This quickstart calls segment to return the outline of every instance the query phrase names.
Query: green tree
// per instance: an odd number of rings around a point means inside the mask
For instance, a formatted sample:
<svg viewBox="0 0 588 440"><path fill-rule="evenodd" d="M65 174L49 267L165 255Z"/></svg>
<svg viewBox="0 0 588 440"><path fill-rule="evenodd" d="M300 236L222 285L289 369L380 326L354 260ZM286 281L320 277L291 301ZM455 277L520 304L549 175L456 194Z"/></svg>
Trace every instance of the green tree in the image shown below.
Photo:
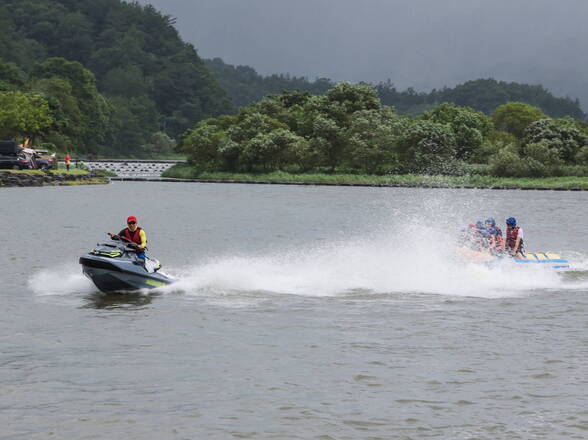
<svg viewBox="0 0 588 440"><path fill-rule="evenodd" d="M526 128L533 122L546 118L546 115L538 108L531 105L519 102L509 102L499 106L492 115L492 120L496 129L500 131L504 131L513 135L519 139L523 137Z"/></svg>
<svg viewBox="0 0 588 440"><path fill-rule="evenodd" d="M304 150L306 146L306 141L285 128L279 128L267 133L260 133L244 144L242 158L243 163L246 170L251 170L255 167L259 167L263 170L280 168L285 164L300 160L305 161Z"/></svg>
<svg viewBox="0 0 588 440"><path fill-rule="evenodd" d="M238 123L228 129L228 133L232 140L238 143L246 142L257 136L258 134L267 133L277 129L288 129L288 126L271 117L254 111L251 112L242 112L238 119L237 118Z"/></svg>
<svg viewBox="0 0 588 440"><path fill-rule="evenodd" d="M522 149L523 155L529 155L530 145L540 145L555 151L554 155L560 158L567 163L574 163L578 152L582 148L588 145L588 137L582 133L578 129L574 120L570 118L565 118L561 119L544 119L534 122L527 127L523 141Z"/></svg>
<svg viewBox="0 0 588 440"><path fill-rule="evenodd" d="M398 146L404 166L407 171L432 174L439 173L451 173L455 165L455 161L457 153L455 138L451 129L448 125L433 122L425 120L417 120L406 129L399 139Z"/></svg>
<svg viewBox="0 0 588 440"><path fill-rule="evenodd" d="M579 165L588 166L588 146L585 146L580 149L576 155L576 161Z"/></svg>
<svg viewBox="0 0 588 440"><path fill-rule="evenodd" d="M149 87L140 68L136 66L129 66L124 68L120 67L116 67L106 73L100 82L100 88L105 95L110 96L118 96L128 98L143 96L147 95L149 91Z"/></svg>
<svg viewBox="0 0 588 440"><path fill-rule="evenodd" d="M61 150L71 152L76 151L78 146L84 142L83 117L77 98L73 94L72 87L69 81L56 77L44 78L31 82L31 89L42 94L46 97L52 114L53 122L51 129L47 132L45 137L48 142L52 143Z"/></svg>
<svg viewBox="0 0 588 440"><path fill-rule="evenodd" d="M492 123L486 115L471 108L467 107L459 107L454 104L448 103L443 103L422 115L422 119L438 123L450 125L456 140L457 148L457 159L466 159L470 158L479 150L483 143L488 137L492 129Z"/></svg>
<svg viewBox="0 0 588 440"><path fill-rule="evenodd" d="M399 137L409 124L409 120L403 117L398 117L390 107L384 107L377 110L365 110L354 113L351 118L350 126L345 135L348 140L349 158L349 164L351 168L360 170L367 173L377 173L395 170L398 166L399 159L396 150L396 145Z"/></svg>
<svg viewBox="0 0 588 440"><path fill-rule="evenodd" d="M151 137L150 141L145 147L146 152L150 155L154 155L169 154L173 152L176 146L177 142L173 139L163 132L155 132Z"/></svg>
<svg viewBox="0 0 588 440"><path fill-rule="evenodd" d="M525 157L529 170L529 177L546 177L556 175L560 173L561 168L564 164L564 160L562 159L560 150L552 147L548 141L543 140L536 143L532 143L525 146Z"/></svg>
<svg viewBox="0 0 588 440"><path fill-rule="evenodd" d="M5 139L10 138L27 138L34 139L44 134L53 122L48 104L45 98L39 94L25 93L18 91L8 91L4 92L0 92L0 137Z"/></svg>
<svg viewBox="0 0 588 440"><path fill-rule="evenodd" d="M152 134L156 132L158 128L157 113L154 103L146 97L142 96L140 97L127 99L120 97L113 98L110 100L113 111L111 125L110 142L112 150L111 154L118 155L139 157L143 155L146 150L146 145L150 142Z"/></svg>
<svg viewBox="0 0 588 440"><path fill-rule="evenodd" d="M71 88L70 95L76 99L81 117L76 128L78 148L78 152L96 152L99 146L105 141L110 119L111 109L105 98L98 92L94 75L78 62L68 61L62 58L50 58L42 63L35 65L32 70L31 77L33 81L56 78L62 81L67 81Z"/></svg>
<svg viewBox="0 0 588 440"><path fill-rule="evenodd" d="M330 167L332 171L341 163L347 144L347 140L344 135L344 130L339 126L335 120L330 118L326 115L316 112L306 114L302 132L305 137L309 139L310 145L310 153L314 157L313 161L318 166L325 166Z"/></svg>
<svg viewBox="0 0 588 440"><path fill-rule="evenodd" d="M224 128L213 123L214 120L206 120L200 122L194 129L186 132L183 137L181 143L181 151L189 154L189 163L196 165L207 165L211 166L218 165L223 158L221 150L222 146L228 142L229 138ZM239 151L237 151L236 158L229 154L227 168L233 170L239 155Z"/></svg>
<svg viewBox="0 0 588 440"><path fill-rule="evenodd" d="M24 89L26 84L26 77L24 73L13 63L3 63L0 59L0 91L5 90L13 90Z"/></svg>
<svg viewBox="0 0 588 440"><path fill-rule="evenodd" d="M345 113L349 114L357 111L366 110L375 110L380 108L381 104L379 98L375 89L369 85L359 84L352 84L348 82L340 82L332 88L326 93L327 100L331 103L337 103L344 107Z"/></svg>

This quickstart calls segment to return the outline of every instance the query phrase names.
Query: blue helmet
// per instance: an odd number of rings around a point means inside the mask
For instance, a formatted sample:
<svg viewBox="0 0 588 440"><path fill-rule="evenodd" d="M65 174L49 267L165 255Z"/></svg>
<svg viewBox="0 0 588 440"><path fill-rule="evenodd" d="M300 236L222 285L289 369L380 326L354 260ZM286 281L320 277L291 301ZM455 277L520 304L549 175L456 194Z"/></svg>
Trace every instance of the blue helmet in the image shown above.
<svg viewBox="0 0 588 440"><path fill-rule="evenodd" d="M517 223L515 218L513 217L509 217L511 218L506 219L506 223L508 226L515 227Z"/></svg>
<svg viewBox="0 0 588 440"><path fill-rule="evenodd" d="M485 227L483 223L481 222L483 221L477 221L476 223L476 227L479 229L484 229Z"/></svg>
<svg viewBox="0 0 588 440"><path fill-rule="evenodd" d="M496 225L496 222L494 218L489 218L485 220L485 221L486 224L490 223L490 224L493 229Z"/></svg>

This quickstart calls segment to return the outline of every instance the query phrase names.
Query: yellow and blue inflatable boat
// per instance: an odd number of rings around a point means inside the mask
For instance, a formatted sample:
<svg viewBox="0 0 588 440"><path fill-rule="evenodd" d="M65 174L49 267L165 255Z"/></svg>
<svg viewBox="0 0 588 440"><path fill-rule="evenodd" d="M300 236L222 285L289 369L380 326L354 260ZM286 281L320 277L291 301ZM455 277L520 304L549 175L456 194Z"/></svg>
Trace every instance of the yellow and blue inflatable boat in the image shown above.
<svg viewBox="0 0 588 440"><path fill-rule="evenodd" d="M510 257L515 263L534 264L541 264L549 267L553 269L566 269L570 267L568 260L563 259L560 255L553 253L546 252L548 253L526 253L522 256L519 256L515 258Z"/></svg>
<svg viewBox="0 0 588 440"><path fill-rule="evenodd" d="M489 265L502 264L509 262L527 265L540 265L547 268L559 270L568 269L570 266L568 260L562 258L559 254L548 252L535 252L537 253L527 252L523 256L512 257L507 255L503 256L499 256L493 255L487 252L482 252L466 249L460 249L459 253L468 260Z"/></svg>

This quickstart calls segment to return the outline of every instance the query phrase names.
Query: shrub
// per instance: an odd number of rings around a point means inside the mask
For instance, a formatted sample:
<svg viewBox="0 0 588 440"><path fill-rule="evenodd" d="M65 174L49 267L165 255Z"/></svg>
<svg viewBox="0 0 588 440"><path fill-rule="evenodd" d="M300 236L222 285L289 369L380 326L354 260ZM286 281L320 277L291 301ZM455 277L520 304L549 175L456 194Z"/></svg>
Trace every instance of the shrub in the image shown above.
<svg viewBox="0 0 588 440"><path fill-rule="evenodd" d="M507 147L500 150L490 161L490 174L499 177L525 177L529 175L529 166L517 153L512 147Z"/></svg>

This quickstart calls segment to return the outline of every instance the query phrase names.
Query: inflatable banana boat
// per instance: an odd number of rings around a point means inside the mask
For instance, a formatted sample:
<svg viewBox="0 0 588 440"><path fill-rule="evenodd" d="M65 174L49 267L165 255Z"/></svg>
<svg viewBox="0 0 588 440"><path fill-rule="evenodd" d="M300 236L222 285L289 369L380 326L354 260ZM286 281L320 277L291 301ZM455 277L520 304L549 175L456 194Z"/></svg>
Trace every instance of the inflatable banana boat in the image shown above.
<svg viewBox="0 0 588 440"><path fill-rule="evenodd" d="M522 255L517 255L515 258L508 255L493 255L488 252L484 252L460 248L457 253L466 260L473 262L480 263L492 266L493 265L509 263L529 265L539 265L546 268L558 270L568 269L570 267L568 260L562 258L559 254L548 252L526 252Z"/></svg>

